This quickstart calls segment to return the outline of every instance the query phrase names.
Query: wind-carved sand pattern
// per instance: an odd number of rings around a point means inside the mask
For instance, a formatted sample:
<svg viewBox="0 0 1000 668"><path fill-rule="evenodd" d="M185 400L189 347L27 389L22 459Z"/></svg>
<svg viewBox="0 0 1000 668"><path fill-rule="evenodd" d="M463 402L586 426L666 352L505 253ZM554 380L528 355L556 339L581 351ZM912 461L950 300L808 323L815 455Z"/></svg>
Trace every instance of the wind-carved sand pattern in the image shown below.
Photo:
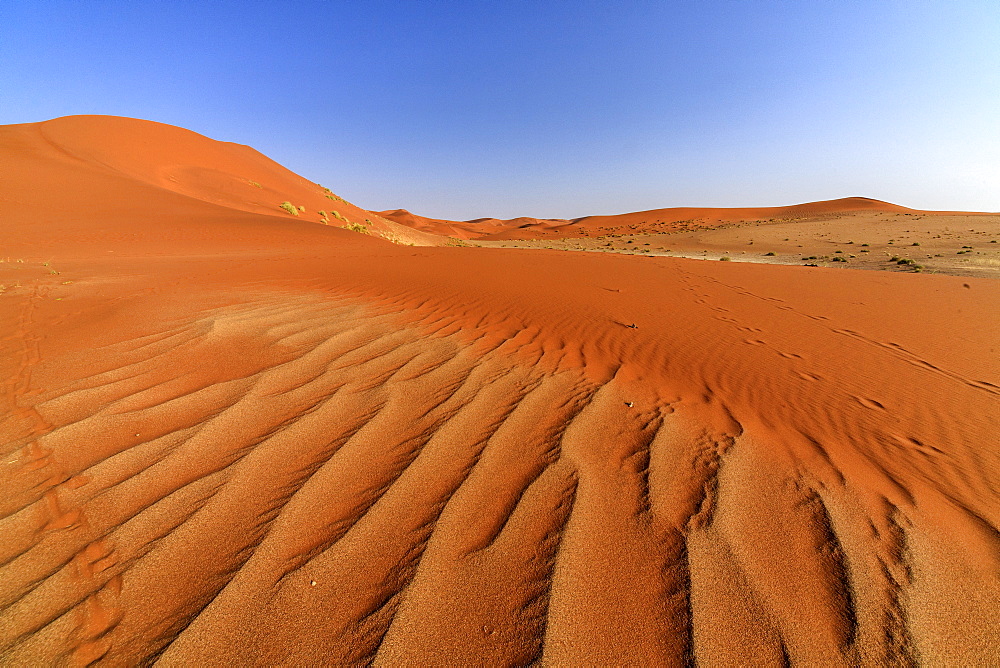
<svg viewBox="0 0 1000 668"><path fill-rule="evenodd" d="M642 368L564 363L595 358L582 342L614 347L583 328L555 345L549 333L526 326L515 336L491 337L474 307L426 299L266 294L243 304L178 314L167 328L74 354L89 373L57 387L37 380L37 340L22 336L9 351L22 361L8 395L15 407L1 424L4 447L0 613L0 658L3 664L231 664L236 656L258 665L526 664L671 665L728 663L890 665L980 660L999 645L995 623L1000 546L997 524L996 452L972 448L994 424L958 425L947 410L901 398L893 412L849 383L827 384L828 365L813 380L785 381L778 401L771 383L805 364L763 328L742 324L738 299L723 310L710 281L684 273L680 283L707 309L727 312L714 344L682 326L630 349ZM884 346L865 346L865 359L911 383L910 373L948 383L956 398L989 390L919 366ZM712 346L741 346L748 329L775 372L756 375L711 353ZM811 316L801 326L823 328L831 342L846 338ZM474 324L457 328L454 313Z"/></svg>

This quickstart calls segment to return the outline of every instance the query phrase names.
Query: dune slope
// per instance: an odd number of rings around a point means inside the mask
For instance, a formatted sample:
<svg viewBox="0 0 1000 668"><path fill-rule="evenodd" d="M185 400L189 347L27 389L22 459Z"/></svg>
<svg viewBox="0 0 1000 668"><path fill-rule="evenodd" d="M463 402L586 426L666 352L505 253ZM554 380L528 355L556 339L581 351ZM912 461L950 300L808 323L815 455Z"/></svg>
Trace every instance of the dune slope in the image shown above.
<svg viewBox="0 0 1000 668"><path fill-rule="evenodd" d="M40 183L78 184L76 217L35 204L34 221L21 212L0 270L1 444L0 662L6 664L302 665L307 664L666 664L771 663L871 665L986 664L999 652L1000 548L996 436L1000 418L1000 285L988 280L537 251L403 247L345 230L243 210L151 185L145 176L114 174L117 210L96 196L88 216L85 183L106 195L97 158L20 155ZM141 221L150 201L156 203L156 226ZM3 191L4 214L21 194Z"/></svg>

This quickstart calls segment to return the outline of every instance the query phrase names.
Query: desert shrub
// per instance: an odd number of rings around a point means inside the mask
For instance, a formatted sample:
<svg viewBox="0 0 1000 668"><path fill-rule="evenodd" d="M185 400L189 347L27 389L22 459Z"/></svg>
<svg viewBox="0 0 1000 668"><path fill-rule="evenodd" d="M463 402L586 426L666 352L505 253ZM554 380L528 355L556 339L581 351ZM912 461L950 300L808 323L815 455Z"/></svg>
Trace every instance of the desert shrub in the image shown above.
<svg viewBox="0 0 1000 668"><path fill-rule="evenodd" d="M349 223L345 225L344 224L343 228L352 231L364 234L368 234L368 230L366 226L356 223Z"/></svg>
<svg viewBox="0 0 1000 668"><path fill-rule="evenodd" d="M830 261L835 262L840 262L845 263L849 261L845 258L841 257L835 257Z"/></svg>
<svg viewBox="0 0 1000 668"><path fill-rule="evenodd" d="M731 258L728 256L722 256L720 259L720 261L731 261Z"/></svg>
<svg viewBox="0 0 1000 668"><path fill-rule="evenodd" d="M305 207L301 205L297 207L300 213L301 212L305 212Z"/></svg>
<svg viewBox="0 0 1000 668"><path fill-rule="evenodd" d="M773 256L777 255L773 252L769 252L764 255L768 256Z"/></svg>
<svg viewBox="0 0 1000 668"><path fill-rule="evenodd" d="M918 242L914 242L910 245L915 246L920 246L920 243Z"/></svg>
<svg viewBox="0 0 1000 668"><path fill-rule="evenodd" d="M255 181L249 181L249 183L250 185L259 189L262 188L261 184Z"/></svg>
<svg viewBox="0 0 1000 668"><path fill-rule="evenodd" d="M294 205L287 201L285 201L280 205L280 208L293 215L297 216L299 215L299 211Z"/></svg>

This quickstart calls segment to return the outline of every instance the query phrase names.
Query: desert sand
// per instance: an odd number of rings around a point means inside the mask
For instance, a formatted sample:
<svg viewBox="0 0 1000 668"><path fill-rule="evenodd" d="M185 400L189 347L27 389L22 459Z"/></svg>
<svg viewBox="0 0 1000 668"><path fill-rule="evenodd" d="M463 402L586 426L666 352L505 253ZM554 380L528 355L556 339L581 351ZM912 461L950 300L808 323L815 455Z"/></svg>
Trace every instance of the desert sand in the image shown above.
<svg viewBox="0 0 1000 668"><path fill-rule="evenodd" d="M0 452L0 662L4 665L703 665L993 665L1000 654L1000 282L990 278L698 260L665 255L462 246L515 239L522 224L591 243L641 219L489 220L464 225L357 207L250 149L145 120L83 116L0 128ZM753 233L754 249L794 256L828 242L884 243L880 238L794 226L863 219L923 231L913 211L849 199L778 211L740 210L713 226L703 213L659 214L663 236L725 234L718 252ZM980 250L986 252L992 217L983 214ZM815 245L798 250L775 241L795 236Z"/></svg>

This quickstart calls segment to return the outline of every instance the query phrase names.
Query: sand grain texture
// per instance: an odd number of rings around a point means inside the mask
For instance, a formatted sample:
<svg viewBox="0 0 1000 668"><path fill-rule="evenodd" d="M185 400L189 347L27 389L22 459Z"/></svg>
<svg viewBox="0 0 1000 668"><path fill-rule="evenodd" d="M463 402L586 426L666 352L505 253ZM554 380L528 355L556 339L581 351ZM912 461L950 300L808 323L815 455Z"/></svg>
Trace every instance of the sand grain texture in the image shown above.
<svg viewBox="0 0 1000 668"><path fill-rule="evenodd" d="M157 124L99 116L0 128L4 241L0 302L2 397L0 490L0 664L312 665L731 665L990 665L1000 653L1000 516L997 435L1000 418L1000 286L992 280L541 251L406 246L282 213L273 203L325 198L322 190L251 151ZM239 179L271 182L272 203Z"/></svg>

